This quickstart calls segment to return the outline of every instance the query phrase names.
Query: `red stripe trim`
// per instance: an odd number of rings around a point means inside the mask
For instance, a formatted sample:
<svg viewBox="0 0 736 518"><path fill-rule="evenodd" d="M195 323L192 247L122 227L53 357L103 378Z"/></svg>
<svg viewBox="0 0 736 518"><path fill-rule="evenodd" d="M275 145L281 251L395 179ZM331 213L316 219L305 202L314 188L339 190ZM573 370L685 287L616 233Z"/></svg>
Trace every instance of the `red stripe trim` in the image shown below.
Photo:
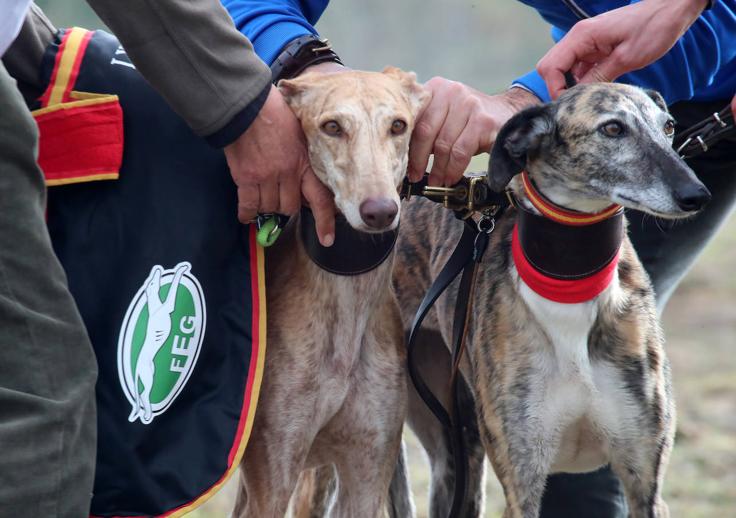
<svg viewBox="0 0 736 518"><path fill-rule="evenodd" d="M236 458L241 442L244 438L244 430L247 424L257 366L260 347L264 344L260 344L260 316L261 306L259 284L258 245L256 239L256 230L255 225L250 225L249 234L250 267L251 277L252 309L252 324L251 328L252 344L248 378L235 439L228 456L228 468L219 480L210 488L202 494L206 494L221 483L229 476L230 468ZM160 518L166 518L189 506L200 497L197 497L186 503L161 515Z"/></svg>
<svg viewBox="0 0 736 518"><path fill-rule="evenodd" d="M534 185L529 176L527 171L522 171L522 184L528 199L537 210L545 217L561 224L572 226L581 226L594 224L604 220L612 216L621 210L621 206L617 204L613 204L597 213L583 213L569 210L555 204L542 195Z"/></svg>
<svg viewBox="0 0 736 518"><path fill-rule="evenodd" d="M49 83L46 90L40 99L42 108L43 107L47 106L53 87L56 83L60 62L65 50L67 42L71 33L71 30L66 30L63 36L55 57L54 65Z"/></svg>
<svg viewBox="0 0 736 518"><path fill-rule="evenodd" d="M616 271L620 252L617 252L613 259L600 271L586 278L573 280L562 280L549 277L537 270L527 259L523 252L518 235L518 229L516 224L513 229L512 240L512 256L518 273L522 280L535 292L546 299L556 302L569 304L586 302L595 298L610 285Z"/></svg>
<svg viewBox="0 0 736 518"><path fill-rule="evenodd" d="M260 307L261 303L259 293L258 263L257 256L258 245L256 238L256 225L251 225L249 236L251 279L252 306L252 317L251 315L252 327L251 334L253 338L252 342L251 359L249 368L247 385L238 430L238 437L242 438L244 429L247 421L248 409L250 407L258 355L261 346L260 341ZM228 465L232 465L233 460L238 450L239 440L231 449L228 459Z"/></svg>

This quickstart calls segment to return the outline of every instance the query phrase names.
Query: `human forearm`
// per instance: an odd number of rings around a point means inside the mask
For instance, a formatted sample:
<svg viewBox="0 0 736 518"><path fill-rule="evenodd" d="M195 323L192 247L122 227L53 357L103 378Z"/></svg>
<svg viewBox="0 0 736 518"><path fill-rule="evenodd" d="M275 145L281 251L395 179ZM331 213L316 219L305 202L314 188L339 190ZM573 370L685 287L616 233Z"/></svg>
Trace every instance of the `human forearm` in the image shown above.
<svg viewBox="0 0 736 518"><path fill-rule="evenodd" d="M196 2L185 2L178 0L88 0L95 11L116 34L135 66L199 135L210 136L226 129L234 135L242 133L255 118L267 95L270 79L268 67L256 57L248 40L235 29L230 18L217 0L200 0ZM227 128L235 122L238 128Z"/></svg>

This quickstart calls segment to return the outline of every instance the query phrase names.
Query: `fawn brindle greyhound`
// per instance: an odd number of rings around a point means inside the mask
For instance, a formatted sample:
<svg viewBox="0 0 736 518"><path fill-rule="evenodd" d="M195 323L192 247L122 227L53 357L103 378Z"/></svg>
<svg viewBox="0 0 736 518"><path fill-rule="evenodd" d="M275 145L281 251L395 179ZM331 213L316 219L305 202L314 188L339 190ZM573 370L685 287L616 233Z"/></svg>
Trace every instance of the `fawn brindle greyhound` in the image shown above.
<svg viewBox="0 0 736 518"><path fill-rule="evenodd" d="M307 255L297 216L288 224L276 245L267 250L267 288L268 318L265 372L251 439L244 454L240 489L233 514L238 517L283 517L301 471L318 466L334 465L339 486L330 511L333 516L346 517L376 516L384 506L401 441L401 433L406 411L406 386L402 330L391 282L393 253L372 271L354 276L335 275L318 267ZM348 71L329 75L310 74L278 83L280 91L301 122L306 137L311 164L317 176L334 194L336 207L355 231L372 234L396 229L399 221L398 190L407 168L409 140L416 117L427 95L413 75L390 67L382 73Z"/></svg>

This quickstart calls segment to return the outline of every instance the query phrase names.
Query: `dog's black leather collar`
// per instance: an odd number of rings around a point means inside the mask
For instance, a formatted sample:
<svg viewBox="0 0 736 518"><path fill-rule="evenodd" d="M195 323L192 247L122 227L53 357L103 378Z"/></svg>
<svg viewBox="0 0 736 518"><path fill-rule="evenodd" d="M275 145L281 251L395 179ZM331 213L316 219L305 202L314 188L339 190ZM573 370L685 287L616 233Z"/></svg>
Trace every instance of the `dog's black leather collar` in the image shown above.
<svg viewBox="0 0 736 518"><path fill-rule="evenodd" d="M371 271L383 263L389 256L395 244L398 234L398 229L378 234L370 234L358 231L351 227L343 215L337 215L335 222L335 240L332 247L324 247L320 244L317 236L313 214L308 208L302 208L299 223L299 230L302 242L307 253L313 262L322 269L336 275L349 276L359 275Z"/></svg>
<svg viewBox="0 0 736 518"><path fill-rule="evenodd" d="M535 269L546 276L557 279L574 280L586 278L602 270L616 255L621 245L624 235L624 222L622 209L610 218L590 225L578 226L565 225L531 212L517 203L517 221L519 240L524 256Z"/></svg>

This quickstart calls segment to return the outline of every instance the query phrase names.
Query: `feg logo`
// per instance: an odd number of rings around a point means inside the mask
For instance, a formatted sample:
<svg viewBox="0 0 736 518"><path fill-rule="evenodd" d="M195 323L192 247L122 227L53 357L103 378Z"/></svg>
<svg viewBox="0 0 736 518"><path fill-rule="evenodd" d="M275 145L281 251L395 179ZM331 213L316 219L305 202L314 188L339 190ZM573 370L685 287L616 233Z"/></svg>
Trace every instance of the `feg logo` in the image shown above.
<svg viewBox="0 0 736 518"><path fill-rule="evenodd" d="M185 386L195 366L201 347L205 331L206 317L206 308L201 287L197 279L192 275L190 262L180 262L174 269L166 270L160 265L154 266L149 275L130 303L122 324L118 342L118 370L121 387L132 407L129 422L151 423L153 418L165 412Z"/></svg>

